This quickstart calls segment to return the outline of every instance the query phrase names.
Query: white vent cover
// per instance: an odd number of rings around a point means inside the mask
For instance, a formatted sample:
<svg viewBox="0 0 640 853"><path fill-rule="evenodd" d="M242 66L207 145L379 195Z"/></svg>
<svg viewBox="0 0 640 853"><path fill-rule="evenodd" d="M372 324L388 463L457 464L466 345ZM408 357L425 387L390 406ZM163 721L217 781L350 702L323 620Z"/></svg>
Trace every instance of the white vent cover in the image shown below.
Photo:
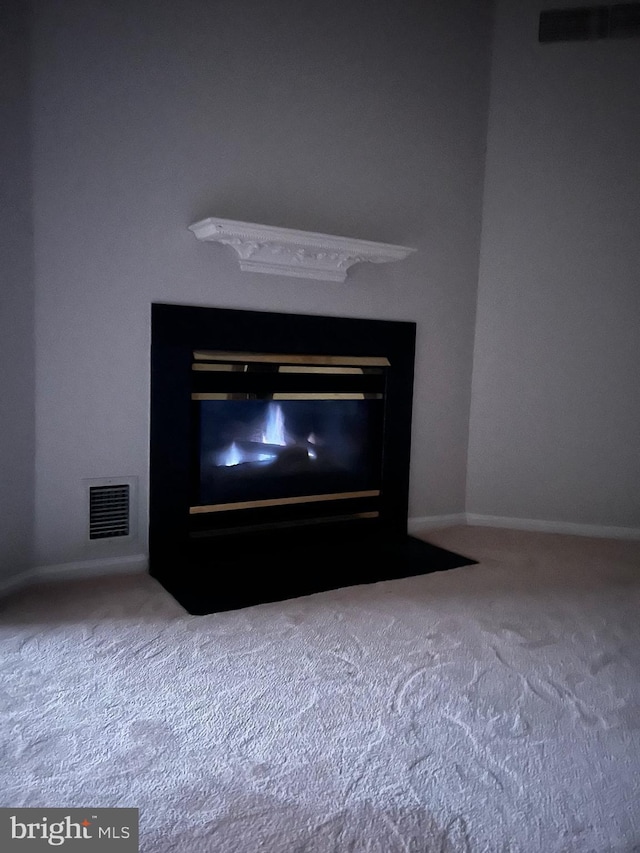
<svg viewBox="0 0 640 853"><path fill-rule="evenodd" d="M123 539L132 538L133 532L132 509L134 505L135 478L106 478L85 480L87 492L88 516L88 538L91 542L114 538Z"/></svg>

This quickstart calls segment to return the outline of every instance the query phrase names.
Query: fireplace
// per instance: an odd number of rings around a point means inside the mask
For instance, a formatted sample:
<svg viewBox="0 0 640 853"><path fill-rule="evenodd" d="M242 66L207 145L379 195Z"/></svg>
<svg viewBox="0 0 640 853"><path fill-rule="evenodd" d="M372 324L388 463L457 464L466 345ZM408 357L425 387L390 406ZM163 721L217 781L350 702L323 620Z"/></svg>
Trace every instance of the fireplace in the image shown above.
<svg viewBox="0 0 640 853"><path fill-rule="evenodd" d="M305 594L334 587L382 579L402 572L408 546L421 547L407 535L407 521L415 323L158 304L152 305L150 492L150 571L191 613L204 613ZM386 553L390 559L386 569L379 564Z"/></svg>

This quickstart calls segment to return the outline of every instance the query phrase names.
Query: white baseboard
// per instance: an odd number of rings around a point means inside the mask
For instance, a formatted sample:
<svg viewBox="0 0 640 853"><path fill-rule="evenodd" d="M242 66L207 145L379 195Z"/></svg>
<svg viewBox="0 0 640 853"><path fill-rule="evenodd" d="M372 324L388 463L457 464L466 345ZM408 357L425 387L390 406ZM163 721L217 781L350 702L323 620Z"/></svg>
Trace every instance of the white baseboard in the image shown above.
<svg viewBox="0 0 640 853"><path fill-rule="evenodd" d="M5 596L18 591L34 581L35 573L33 569L29 569L16 575L0 580L0 597Z"/></svg>
<svg viewBox="0 0 640 853"><path fill-rule="evenodd" d="M415 517L408 519L408 532L413 533L458 525L483 526L528 531L534 531L623 540L640 540L640 528L605 526L497 516L469 513L456 513L446 515ZM145 553L128 556L80 561L36 567L20 574L0 580L0 596L5 596L39 581L80 579L113 574L129 574L143 572L148 569L148 557Z"/></svg>
<svg viewBox="0 0 640 853"><path fill-rule="evenodd" d="M34 571L38 579L45 580L62 580L93 577L108 574L122 574L138 573L146 570L148 566L148 556L143 554L122 557L105 558L36 567Z"/></svg>
<svg viewBox="0 0 640 853"><path fill-rule="evenodd" d="M430 516L409 518L408 523L408 529L409 533L413 533L458 525L466 525L466 513L457 513L448 515Z"/></svg>
<svg viewBox="0 0 640 853"><path fill-rule="evenodd" d="M81 579L116 574L127 574L138 573L148 570L148 557L144 554L123 557L96 559L35 567L18 575L0 582L0 595L7 595L40 581L65 580Z"/></svg>
<svg viewBox="0 0 640 853"><path fill-rule="evenodd" d="M466 523L471 526L484 526L529 531L534 531L602 538L633 540L640 539L640 528L620 527L549 521L545 520L504 517L470 513L466 513Z"/></svg>

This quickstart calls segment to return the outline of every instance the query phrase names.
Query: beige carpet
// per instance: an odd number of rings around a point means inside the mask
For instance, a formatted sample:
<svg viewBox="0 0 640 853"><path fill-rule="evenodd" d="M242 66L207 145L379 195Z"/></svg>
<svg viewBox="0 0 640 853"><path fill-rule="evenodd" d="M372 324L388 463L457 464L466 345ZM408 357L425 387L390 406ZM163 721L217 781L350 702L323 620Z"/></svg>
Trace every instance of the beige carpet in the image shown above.
<svg viewBox="0 0 640 853"><path fill-rule="evenodd" d="M627 853L640 849L640 543L459 527L424 535L429 541L479 560L480 564L431 575L351 588L209 616L188 616L148 575L34 587L0 602L1 729L0 806L124 806L140 808L141 850L162 853L348 853L465 853L472 851Z"/></svg>

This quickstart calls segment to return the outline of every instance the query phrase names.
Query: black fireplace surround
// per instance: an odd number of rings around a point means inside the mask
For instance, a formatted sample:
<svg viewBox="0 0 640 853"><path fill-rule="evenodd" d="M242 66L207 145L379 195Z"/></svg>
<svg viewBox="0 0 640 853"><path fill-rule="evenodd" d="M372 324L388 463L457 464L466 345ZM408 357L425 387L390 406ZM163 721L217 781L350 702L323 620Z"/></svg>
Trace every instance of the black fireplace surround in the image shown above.
<svg viewBox="0 0 640 853"><path fill-rule="evenodd" d="M470 562L407 535L408 500L415 324L406 322L264 312L153 303L152 308L149 570L190 613L203 614L304 595L327 589L431 571Z"/></svg>

